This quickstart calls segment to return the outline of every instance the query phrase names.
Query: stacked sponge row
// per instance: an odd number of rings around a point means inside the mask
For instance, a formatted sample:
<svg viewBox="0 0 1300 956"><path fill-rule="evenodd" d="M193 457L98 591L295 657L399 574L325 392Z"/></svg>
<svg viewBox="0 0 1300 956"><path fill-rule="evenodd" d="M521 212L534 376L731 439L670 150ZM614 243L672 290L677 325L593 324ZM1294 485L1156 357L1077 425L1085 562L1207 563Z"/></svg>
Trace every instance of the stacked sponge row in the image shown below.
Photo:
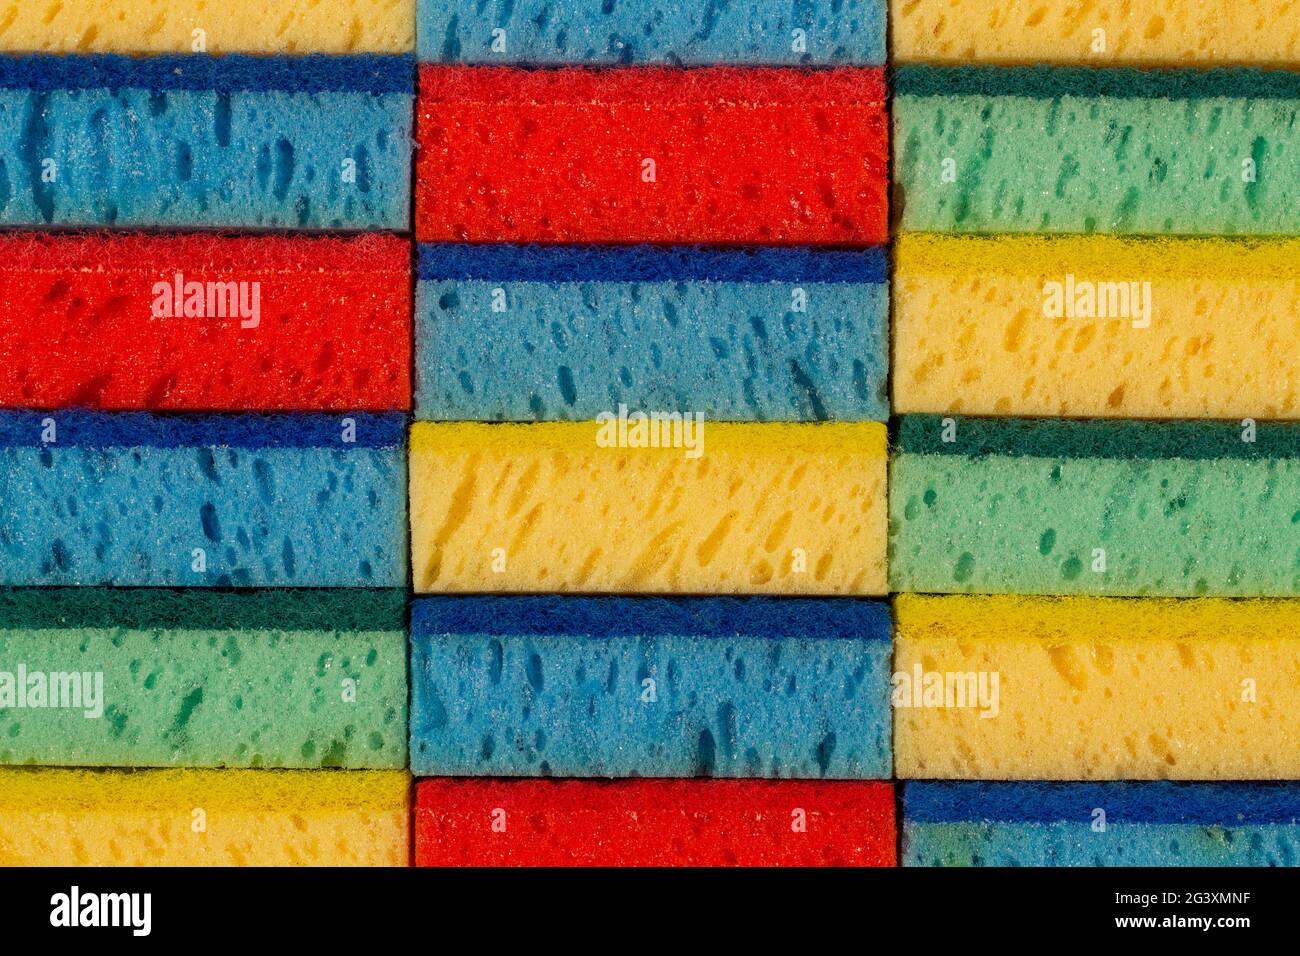
<svg viewBox="0 0 1300 956"><path fill-rule="evenodd" d="M907 1L893 5L895 167L900 211L894 294L893 404L903 416L890 475L890 582L896 607L895 770L905 785L901 853L905 865L1295 865L1300 843L1297 603L1300 592L1300 488L1294 486L1300 439L1296 418L1295 329L1300 297L1295 116L1300 108L1300 61L1289 3L1173 0L1157 3Z"/></svg>
<svg viewBox="0 0 1300 956"><path fill-rule="evenodd" d="M0 297L12 311L0 325L0 734L0 861L12 864L405 864L408 853L405 414L410 404L410 247L396 236L231 235L225 229L344 231L408 229L415 5L409 0L327 0L309 5L68 0L10 9L0 20L0 225L21 228L0 238ZM64 228L209 229L209 233L59 232Z"/></svg>

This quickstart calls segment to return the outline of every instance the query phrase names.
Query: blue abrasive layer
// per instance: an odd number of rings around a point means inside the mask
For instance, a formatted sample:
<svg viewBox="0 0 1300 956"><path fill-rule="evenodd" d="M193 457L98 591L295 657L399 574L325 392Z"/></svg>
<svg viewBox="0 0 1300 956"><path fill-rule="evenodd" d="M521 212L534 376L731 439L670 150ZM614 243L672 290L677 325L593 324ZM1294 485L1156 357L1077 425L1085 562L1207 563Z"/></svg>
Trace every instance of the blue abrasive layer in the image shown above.
<svg viewBox="0 0 1300 956"><path fill-rule="evenodd" d="M196 446L250 448L394 448L405 444L406 416L400 413L306 414L158 414L143 412L102 412L83 410L47 411L14 410L0 413L0 447L135 447L174 448Z"/></svg>
<svg viewBox="0 0 1300 956"><path fill-rule="evenodd" d="M668 64L881 65L885 55L885 0L566 0L418 0L417 47L421 61L446 63L575 64L664 63Z"/></svg>
<svg viewBox="0 0 1300 956"><path fill-rule="evenodd" d="M880 603L806 599L489 597L424 599L413 603L411 760L414 774L588 777L681 776L885 779L891 773L888 610Z"/></svg>

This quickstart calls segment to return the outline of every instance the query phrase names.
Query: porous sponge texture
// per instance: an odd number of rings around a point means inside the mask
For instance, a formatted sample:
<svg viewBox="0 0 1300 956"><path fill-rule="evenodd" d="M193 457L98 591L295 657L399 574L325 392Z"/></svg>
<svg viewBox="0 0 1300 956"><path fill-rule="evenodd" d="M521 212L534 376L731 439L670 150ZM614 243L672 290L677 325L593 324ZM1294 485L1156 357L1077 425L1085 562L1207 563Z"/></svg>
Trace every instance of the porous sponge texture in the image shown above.
<svg viewBox="0 0 1300 956"><path fill-rule="evenodd" d="M796 425L704 422L703 454L691 459L683 448L600 447L597 438L617 423L441 424L418 422L412 426L410 466L412 566L416 591L543 591L840 594L885 594L885 428L880 423Z"/></svg>
<svg viewBox="0 0 1300 956"><path fill-rule="evenodd" d="M667 780L595 781L430 779L417 783L414 819L416 866L895 866L894 788L888 783L852 783ZM492 826L504 813L504 830ZM795 822L806 824L806 829L796 832Z"/></svg>
<svg viewBox="0 0 1300 956"><path fill-rule="evenodd" d="M1300 231L1300 124L1300 79L1255 71L1147 75L1139 71L903 67L898 73L894 106L895 169L902 230L973 233L1076 233L1225 235L1293 235Z"/></svg>
<svg viewBox="0 0 1300 956"><path fill-rule="evenodd" d="M955 442L943 443L944 422L928 416L905 416L890 474L890 577L896 591L1193 596L1289 597L1300 593L1300 570L1295 563L1300 540L1300 466L1294 425L1280 424L1243 427L1235 423L955 419ZM1256 442L1242 441L1254 428Z"/></svg>
<svg viewBox="0 0 1300 956"><path fill-rule="evenodd" d="M815 0L787 5L751 0L720 4L703 0L641 0L632 4L579 0L557 3L546 0L496 0L470 5L454 0L417 0L419 24L418 48L421 60L435 62L542 64L608 64L661 63L673 65L707 65L727 63L786 65L882 65L885 57L885 0Z"/></svg>
<svg viewBox="0 0 1300 956"><path fill-rule="evenodd" d="M66 235L15 231L0 237L0 301L28 304L11 310L0 327L0 406L53 409L69 407L163 410L395 410L410 407L410 270L408 246L396 236L366 235L354 238L120 234ZM196 282L202 307L183 314L195 291ZM209 283L221 283L209 299Z"/></svg>
<svg viewBox="0 0 1300 956"><path fill-rule="evenodd" d="M1161 418L1295 418L1300 381L1290 356L1300 351L1300 242L1288 239L1129 239L1113 237L978 237L908 234L898 240L894 284L894 406L898 413ZM1049 283L1065 298L1073 297L1069 314L1048 300ZM1089 306L1083 295L1098 296Z"/></svg>
<svg viewBox="0 0 1300 956"><path fill-rule="evenodd" d="M419 241L522 242L687 242L751 244L879 244L887 240L887 140L883 74L879 69L788 70L761 68L597 70L571 68L551 70L421 65L419 79L416 231Z"/></svg>
<svg viewBox="0 0 1300 956"><path fill-rule="evenodd" d="M896 601L895 669L896 673L998 675L997 707L905 706L895 708L895 771L898 778L1021 779L1101 779L1266 780L1295 779L1300 772L1300 644L1297 611L1290 603L1269 601L1062 599L992 596L931 597L900 594Z"/></svg>
<svg viewBox="0 0 1300 956"><path fill-rule="evenodd" d="M201 29L205 52L213 54L236 52L271 53L400 53L414 50L415 26L414 0L317 0L313 3L285 5L269 0L229 0L218 4L194 0L48 0L30 4L15 2L0 12L0 52L44 51L58 53L194 53L195 31Z"/></svg>
<svg viewBox="0 0 1300 956"><path fill-rule="evenodd" d="M520 597L425 599L412 610L412 772L424 776L690 777L694 776L877 779L890 777L888 688L890 656L888 613L883 605L865 602L746 599L655 599Z"/></svg>
<svg viewBox="0 0 1300 956"><path fill-rule="evenodd" d="M1085 63L1095 66L1126 64L1158 65L1229 64L1249 63L1290 65L1300 62L1300 25L1293 0L1165 0L1159 3L1134 3L1129 0L1098 0L1083 4L1067 0L904 0L891 5L892 54L896 62ZM1104 31L1104 47L1099 49L1097 29Z"/></svg>
<svg viewBox="0 0 1300 956"><path fill-rule="evenodd" d="M195 592L191 591L42 588L0 592L0 658L11 673L20 665L41 691L40 703L19 675L7 690L0 678L0 763L51 766L323 767L399 769L405 765L407 696L405 614L400 591ZM73 685L64 685L62 675L72 675Z"/></svg>
<svg viewBox="0 0 1300 956"><path fill-rule="evenodd" d="M18 768L0 770L0 865L18 866L405 866L409 857L409 776L398 771L88 770ZM194 826L201 811L203 828Z"/></svg>

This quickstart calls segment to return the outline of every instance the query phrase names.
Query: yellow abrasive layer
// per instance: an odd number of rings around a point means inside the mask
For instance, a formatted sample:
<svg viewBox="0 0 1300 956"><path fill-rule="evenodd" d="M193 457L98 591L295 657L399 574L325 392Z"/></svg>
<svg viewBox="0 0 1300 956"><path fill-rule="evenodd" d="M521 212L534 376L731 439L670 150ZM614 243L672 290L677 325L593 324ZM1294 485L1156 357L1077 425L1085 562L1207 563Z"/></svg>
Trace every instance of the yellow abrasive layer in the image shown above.
<svg viewBox="0 0 1300 956"><path fill-rule="evenodd" d="M894 682L896 776L902 778L1017 779L1300 779L1300 602L964 596L930 597L904 595L896 599Z"/></svg>
<svg viewBox="0 0 1300 956"><path fill-rule="evenodd" d="M409 777L403 772L376 771L152 770L139 771L0 768L0 865L160 865L175 866L256 865L405 866L408 859Z"/></svg>
<svg viewBox="0 0 1300 956"><path fill-rule="evenodd" d="M0 52L106 53L404 53L414 51L415 0L315 0L311 2L285 2L277 0L0 0Z"/></svg>
<svg viewBox="0 0 1300 956"><path fill-rule="evenodd" d="M919 234L900 237L897 244L893 311L894 333L893 407L898 414L951 412L980 415L1176 418L1297 418L1300 411L1300 240L1128 239L1113 237L954 237Z"/></svg>
<svg viewBox="0 0 1300 956"><path fill-rule="evenodd" d="M1082 63L1091 65L1292 64L1300 63L1300 0L893 0L891 21L894 62Z"/></svg>
<svg viewBox="0 0 1300 956"><path fill-rule="evenodd" d="M414 424L411 433L411 538L415 589L422 592L554 591L836 594L885 594L886 489L885 428L880 423L838 424L703 423L702 455L681 447L608 447L607 439L621 440L594 422L529 424Z"/></svg>

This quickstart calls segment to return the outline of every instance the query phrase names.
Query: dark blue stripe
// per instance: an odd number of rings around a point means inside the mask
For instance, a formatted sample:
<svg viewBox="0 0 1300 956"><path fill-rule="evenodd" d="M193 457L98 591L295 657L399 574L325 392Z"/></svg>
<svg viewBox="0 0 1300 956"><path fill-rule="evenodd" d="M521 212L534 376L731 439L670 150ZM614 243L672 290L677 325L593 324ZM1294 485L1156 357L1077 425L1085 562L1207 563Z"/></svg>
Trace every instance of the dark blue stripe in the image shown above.
<svg viewBox="0 0 1300 956"><path fill-rule="evenodd" d="M1044 782L1022 783L944 782L907 783L904 788L904 822L939 823L982 821L1012 823L1091 822L1093 809L1104 809L1108 823L1192 824L1196 825L1293 824L1300 820L1300 783L1201 783L1160 781L1156 782L1069 783Z"/></svg>
<svg viewBox="0 0 1300 956"><path fill-rule="evenodd" d="M70 89L105 89L190 90L223 92L268 91L319 93L324 92L414 93L414 57L407 55L369 55L343 56L312 54L300 56L199 55L169 55L134 57L115 54L59 55L37 53L0 56L0 87L45 92Z"/></svg>
<svg viewBox="0 0 1300 956"><path fill-rule="evenodd" d="M419 279L554 282L640 282L667 281L855 283L885 283L887 267L884 249L830 250L799 248L722 249L696 246L571 246L432 244L419 246L418 271Z"/></svg>
<svg viewBox="0 0 1300 956"><path fill-rule="evenodd" d="M196 447L275 448L385 448L404 447L407 416L401 413L361 414L182 414L162 415L141 412L41 411L0 411L0 448L98 448L121 447L179 448ZM343 443L344 418L355 421L355 443ZM47 445L42 440L47 418L54 421L56 442Z"/></svg>
<svg viewBox="0 0 1300 956"><path fill-rule="evenodd" d="M428 637L442 634L565 635L596 637L654 636L659 635L717 637L827 638L888 641L891 634L890 610L885 602L852 599L592 597L540 595L534 596L435 597L417 599L412 606L412 637Z"/></svg>

